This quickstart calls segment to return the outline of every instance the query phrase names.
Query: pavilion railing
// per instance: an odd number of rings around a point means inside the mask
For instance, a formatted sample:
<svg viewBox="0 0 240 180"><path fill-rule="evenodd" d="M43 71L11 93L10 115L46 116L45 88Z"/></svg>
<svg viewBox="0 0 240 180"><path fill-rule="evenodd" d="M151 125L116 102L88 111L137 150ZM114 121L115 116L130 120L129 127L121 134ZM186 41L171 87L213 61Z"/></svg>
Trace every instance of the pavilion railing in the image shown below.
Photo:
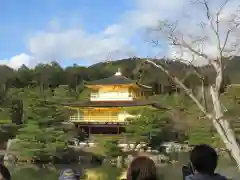
<svg viewBox="0 0 240 180"><path fill-rule="evenodd" d="M70 116L69 120L71 121L78 122L124 122L124 120L118 118L118 116L94 116L90 117L89 115L89 117L75 116Z"/></svg>
<svg viewBox="0 0 240 180"><path fill-rule="evenodd" d="M107 94L101 93L91 93L90 95L90 99L93 100L133 100L135 98L132 94L126 93L105 93Z"/></svg>

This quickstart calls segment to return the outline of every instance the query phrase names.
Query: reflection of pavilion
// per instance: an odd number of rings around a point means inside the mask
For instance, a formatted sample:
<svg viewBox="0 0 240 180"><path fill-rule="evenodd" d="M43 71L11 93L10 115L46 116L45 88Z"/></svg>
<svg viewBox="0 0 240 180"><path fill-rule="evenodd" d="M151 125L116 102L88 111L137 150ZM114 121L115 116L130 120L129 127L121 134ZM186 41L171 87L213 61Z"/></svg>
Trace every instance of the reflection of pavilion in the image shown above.
<svg viewBox="0 0 240 180"><path fill-rule="evenodd" d="M71 115L69 120L89 134L118 134L124 131L125 122L126 118L131 117L131 116L126 110L133 107L140 106L152 106L156 105L147 100L147 97L152 94L151 87L144 85L139 84L135 81L122 76L121 72L117 71L113 76L106 78L86 83L86 87L92 89L90 96L90 100L85 102L78 102L67 104L63 104L68 108L75 111L72 116Z"/></svg>

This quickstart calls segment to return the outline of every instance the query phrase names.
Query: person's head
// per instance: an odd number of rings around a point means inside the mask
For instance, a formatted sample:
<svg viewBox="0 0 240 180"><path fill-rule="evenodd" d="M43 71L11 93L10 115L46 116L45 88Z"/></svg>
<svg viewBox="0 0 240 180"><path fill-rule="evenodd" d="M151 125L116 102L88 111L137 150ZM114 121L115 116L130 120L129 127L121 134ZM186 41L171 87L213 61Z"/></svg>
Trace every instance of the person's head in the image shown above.
<svg viewBox="0 0 240 180"><path fill-rule="evenodd" d="M198 145L191 151L190 156L190 160L194 170L200 173L205 174L210 174L208 175L214 174L215 168L216 170L218 160L218 156L215 150L211 147L207 145L203 144L202 145Z"/></svg>
<svg viewBox="0 0 240 180"><path fill-rule="evenodd" d="M79 180L80 178L80 174L77 174L74 170L70 169L68 169L64 170L61 174L60 173L59 180Z"/></svg>
<svg viewBox="0 0 240 180"><path fill-rule="evenodd" d="M131 163L127 171L127 180L156 180L157 178L156 167L154 161L149 158L145 156L138 156L140 157L135 158Z"/></svg>
<svg viewBox="0 0 240 180"><path fill-rule="evenodd" d="M11 176L9 170L2 164L0 164L0 180L11 180Z"/></svg>

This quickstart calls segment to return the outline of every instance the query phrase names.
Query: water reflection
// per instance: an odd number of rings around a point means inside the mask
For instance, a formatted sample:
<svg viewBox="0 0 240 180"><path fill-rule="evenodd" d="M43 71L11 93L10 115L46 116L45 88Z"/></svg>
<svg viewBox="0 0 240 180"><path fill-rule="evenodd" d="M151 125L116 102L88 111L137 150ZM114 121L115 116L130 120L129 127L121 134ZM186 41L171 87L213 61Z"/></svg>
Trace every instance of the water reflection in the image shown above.
<svg viewBox="0 0 240 180"><path fill-rule="evenodd" d="M73 165L69 165L65 164L66 165L58 165L55 169L49 170L42 168L37 167L33 165L23 166L24 165L18 166L20 165L8 166L13 174L13 180L21 180L25 179L36 180L58 180L59 171L60 169L70 167L72 168ZM158 171L160 179L167 180L171 179L176 180L182 180L182 176L181 171L182 165L187 163L189 157L188 153L171 153L170 156L172 163L168 165L163 165L158 167L159 171ZM119 179L119 177L124 170L109 166L102 166L100 167L88 168L86 171L90 179L90 175L92 180L106 180L110 180ZM240 177L240 173L238 171L234 162L227 157L220 157L219 165L217 171L234 180Z"/></svg>

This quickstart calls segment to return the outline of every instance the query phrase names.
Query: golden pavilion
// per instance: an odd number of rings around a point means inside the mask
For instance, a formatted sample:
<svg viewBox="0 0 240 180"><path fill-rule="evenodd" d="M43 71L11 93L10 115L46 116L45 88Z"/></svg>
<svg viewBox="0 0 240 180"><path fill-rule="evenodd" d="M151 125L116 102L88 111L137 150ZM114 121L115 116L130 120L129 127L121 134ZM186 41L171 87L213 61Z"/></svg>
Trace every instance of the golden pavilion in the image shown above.
<svg viewBox="0 0 240 180"><path fill-rule="evenodd" d="M70 122L75 124L75 126L80 128L88 134L118 134L124 132L126 124L127 124L126 119L133 116L126 111L127 108L131 108L137 106L158 106L158 105L147 100L152 93L151 87L144 85L140 84L136 81L126 77L121 74L119 69L113 76L106 78L85 83L86 87L91 89L90 97L88 101L84 101L66 104L64 106L74 111L73 115L69 119Z"/></svg>

